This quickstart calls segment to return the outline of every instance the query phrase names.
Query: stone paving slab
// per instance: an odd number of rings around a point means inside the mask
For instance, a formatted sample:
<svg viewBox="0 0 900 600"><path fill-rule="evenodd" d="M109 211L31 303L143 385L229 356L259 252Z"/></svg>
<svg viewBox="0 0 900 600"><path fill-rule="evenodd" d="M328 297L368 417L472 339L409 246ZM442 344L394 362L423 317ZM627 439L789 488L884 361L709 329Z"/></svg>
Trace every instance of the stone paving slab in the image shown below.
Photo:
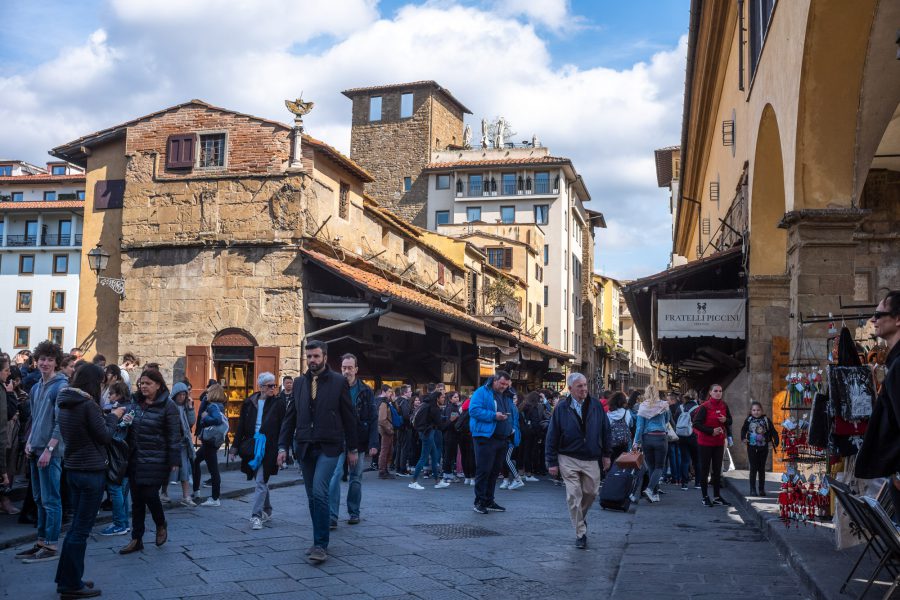
<svg viewBox="0 0 900 600"><path fill-rule="evenodd" d="M697 490L685 492L669 485L659 505L642 502L627 514L592 509L589 518L589 549L574 549L574 534L567 514L563 489L548 481L533 483L518 491L497 491L497 499L509 511L480 516L472 511L473 488L456 484L445 490L410 491L402 480L384 481L367 472L363 486L362 524L348 526L343 506L340 527L331 534L330 560L318 567L307 564L303 552L312 542L305 492L301 486L273 490L274 520L260 532L249 529L249 497L226 499L218 509L169 510L169 542L159 549L149 542L144 551L123 557L116 552L128 539L95 536L90 539L85 578L93 578L106 597L140 600L179 598L252 598L268 600L314 598L500 599L611 598L632 600L648 595L664 598L741 597L751 588L759 598L807 598L806 591L775 547L766 540L755 521L745 519L737 509L701 507ZM12 557L14 549L0 550L0 598L55 599L53 580L57 563L22 565ZM499 534L486 537L445 539L423 525L479 526ZM153 538L149 528L146 543Z"/></svg>

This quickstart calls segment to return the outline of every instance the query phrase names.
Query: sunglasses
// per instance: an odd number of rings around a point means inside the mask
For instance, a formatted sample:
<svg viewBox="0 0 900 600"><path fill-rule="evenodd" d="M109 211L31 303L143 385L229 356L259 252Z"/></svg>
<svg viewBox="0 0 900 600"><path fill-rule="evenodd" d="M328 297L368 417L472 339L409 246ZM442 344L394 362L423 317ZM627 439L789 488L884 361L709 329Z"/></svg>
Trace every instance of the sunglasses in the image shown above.
<svg viewBox="0 0 900 600"><path fill-rule="evenodd" d="M883 317L888 316L892 313L885 311L875 311L872 316L872 320L876 321Z"/></svg>
<svg viewBox="0 0 900 600"><path fill-rule="evenodd" d="M277 387L276 386L276 384L265 384L261 387L269 389Z"/></svg>

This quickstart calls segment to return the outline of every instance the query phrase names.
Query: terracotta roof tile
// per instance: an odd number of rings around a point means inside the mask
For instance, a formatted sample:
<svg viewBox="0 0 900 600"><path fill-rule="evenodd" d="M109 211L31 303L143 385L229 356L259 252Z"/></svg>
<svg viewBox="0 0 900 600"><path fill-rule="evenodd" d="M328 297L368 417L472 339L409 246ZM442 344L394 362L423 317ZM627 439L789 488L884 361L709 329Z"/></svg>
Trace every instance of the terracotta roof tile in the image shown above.
<svg viewBox="0 0 900 600"><path fill-rule="evenodd" d="M303 133L303 140L309 143L313 146L323 151L358 176L365 182L373 182L374 178L370 173L357 163L327 143Z"/></svg>
<svg viewBox="0 0 900 600"><path fill-rule="evenodd" d="M26 184L49 183L78 182L85 182L85 174L49 175L51 174L35 174L33 175L7 176L0 177L0 184Z"/></svg>
<svg viewBox="0 0 900 600"><path fill-rule="evenodd" d="M489 334L520 343L525 346L559 358L567 358L571 355L534 340L525 339L485 323L447 304L418 291L390 281L384 278L309 249L302 249L303 254L327 269L367 289L372 293L389 296L397 303L429 312Z"/></svg>
<svg viewBox="0 0 900 600"><path fill-rule="evenodd" d="M567 158L562 157L542 156L544 157L518 158L486 159L430 163L426 165L425 170L433 170L462 167L481 167L497 165L560 165L571 164L571 160Z"/></svg>
<svg viewBox="0 0 900 600"><path fill-rule="evenodd" d="M14 202L0 202L0 211L13 210L31 211L49 209L83 209L85 204L84 200L73 200L71 201L36 201Z"/></svg>

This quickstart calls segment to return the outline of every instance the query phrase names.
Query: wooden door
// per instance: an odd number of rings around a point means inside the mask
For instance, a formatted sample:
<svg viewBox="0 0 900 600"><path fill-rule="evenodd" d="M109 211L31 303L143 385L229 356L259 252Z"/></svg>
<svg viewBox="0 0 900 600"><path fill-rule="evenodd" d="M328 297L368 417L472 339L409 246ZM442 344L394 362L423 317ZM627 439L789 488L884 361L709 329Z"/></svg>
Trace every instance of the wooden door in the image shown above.
<svg viewBox="0 0 900 600"><path fill-rule="evenodd" d="M185 377L190 381L192 386L191 395L195 411L199 412L200 403L198 401L200 397L207 387L207 383L210 376L210 365L211 349L207 346L186 346Z"/></svg>
<svg viewBox="0 0 900 600"><path fill-rule="evenodd" d="M280 379L279 375L280 371L279 367L280 349L277 347L260 347L258 346L254 348L254 358L255 376L258 377L261 373L268 372L272 373L276 379L276 384L280 384ZM252 385L255 389L255 380Z"/></svg>

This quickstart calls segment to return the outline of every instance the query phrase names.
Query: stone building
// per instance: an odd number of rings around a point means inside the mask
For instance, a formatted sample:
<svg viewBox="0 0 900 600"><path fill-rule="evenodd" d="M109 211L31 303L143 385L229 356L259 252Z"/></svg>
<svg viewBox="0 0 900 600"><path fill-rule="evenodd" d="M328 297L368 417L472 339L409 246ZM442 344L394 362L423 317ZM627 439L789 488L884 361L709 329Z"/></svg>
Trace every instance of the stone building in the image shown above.
<svg viewBox="0 0 900 600"><path fill-rule="evenodd" d="M745 413L751 400L760 400L777 422L781 416L772 399L783 387L789 364L824 365L827 355L829 313L853 323L867 318L884 292L900 283L900 71L896 35L900 4L889 0L760 2L692 1L679 176L673 191L674 213L673 258L684 257L686 264L636 282L625 290L645 344L689 386L702 387L719 379L735 382L725 393L735 414ZM699 336L672 341L658 339L658 304L664 297L701 300L707 298L743 300L748 322L738 339Z"/></svg>
<svg viewBox="0 0 900 600"><path fill-rule="evenodd" d="M341 92L352 101L351 158L373 175L374 180L366 184L365 190L386 207L410 222L420 226L426 226L427 177L420 177L422 170L430 161L433 152L463 145L463 117L472 112L459 102L450 92L432 80L407 83L349 89Z"/></svg>
<svg viewBox="0 0 900 600"><path fill-rule="evenodd" d="M461 246L480 282L502 275L485 273L482 254L460 242L422 231L382 207L362 190L373 178L361 167L329 146L287 125L194 100L82 137L51 152L86 167L88 180L83 244L99 244L111 256L104 275L124 278L125 297L97 285L97 276L83 265L78 339L85 352L98 351L113 359L127 350L160 364L168 379L187 375L199 393L210 376L224 382L231 401L237 403L253 390L255 372L294 374L303 371L301 343L310 336L329 342L333 367L345 351L360 357L360 375L372 384L441 381L454 388L469 389L478 384L483 367L532 362L534 370L567 355L469 316L470 295L478 302L483 288L470 289L467 269L432 238L441 238L452 246Z"/></svg>

